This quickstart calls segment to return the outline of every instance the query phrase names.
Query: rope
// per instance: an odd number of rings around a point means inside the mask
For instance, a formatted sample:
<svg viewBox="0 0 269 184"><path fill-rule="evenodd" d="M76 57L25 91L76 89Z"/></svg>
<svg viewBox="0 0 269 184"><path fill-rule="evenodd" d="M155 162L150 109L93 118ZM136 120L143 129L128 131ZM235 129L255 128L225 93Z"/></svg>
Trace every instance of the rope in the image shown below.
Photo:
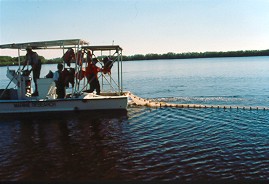
<svg viewBox="0 0 269 184"><path fill-rule="evenodd" d="M255 107L237 106L221 105L211 105L193 104L174 104L162 102L155 102L148 100L142 98L135 95L130 92L127 92L123 95L128 96L131 98L132 102L129 103L129 105L145 106L150 107L165 107L184 108L208 108L227 109L239 109L248 110L246 109L253 110L269 110L269 107L263 107L259 106Z"/></svg>

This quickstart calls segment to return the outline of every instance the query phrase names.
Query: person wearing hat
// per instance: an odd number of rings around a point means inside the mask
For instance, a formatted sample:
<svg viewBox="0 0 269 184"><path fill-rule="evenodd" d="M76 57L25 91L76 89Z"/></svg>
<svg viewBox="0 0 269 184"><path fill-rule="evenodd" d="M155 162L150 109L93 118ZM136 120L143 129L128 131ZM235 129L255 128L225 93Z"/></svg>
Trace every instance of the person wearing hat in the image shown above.
<svg viewBox="0 0 269 184"><path fill-rule="evenodd" d="M24 64L23 68L24 67L27 65L31 65L32 67L30 71L30 72L33 71L33 80L35 84L35 90L33 94L31 95L34 96L38 96L38 92L37 79L41 78L40 77L41 65L41 61L42 60L38 59L38 54L32 50L32 47L28 46L26 49L27 53L26 55L26 59L24 63Z"/></svg>

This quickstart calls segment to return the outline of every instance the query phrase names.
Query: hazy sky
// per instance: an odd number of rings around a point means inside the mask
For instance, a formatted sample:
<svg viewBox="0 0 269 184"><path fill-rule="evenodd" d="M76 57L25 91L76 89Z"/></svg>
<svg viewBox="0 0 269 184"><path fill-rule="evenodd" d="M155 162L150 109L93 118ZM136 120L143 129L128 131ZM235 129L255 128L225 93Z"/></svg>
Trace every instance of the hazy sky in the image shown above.
<svg viewBox="0 0 269 184"><path fill-rule="evenodd" d="M93 45L112 44L114 39L114 43L123 46L123 55L176 52L174 53L188 52L221 51L244 50L256 50L269 49L269 0L0 0L0 18L1 22L0 33L0 44L15 43L50 40L81 38L88 41ZM0 50L0 55L6 55L7 51Z"/></svg>

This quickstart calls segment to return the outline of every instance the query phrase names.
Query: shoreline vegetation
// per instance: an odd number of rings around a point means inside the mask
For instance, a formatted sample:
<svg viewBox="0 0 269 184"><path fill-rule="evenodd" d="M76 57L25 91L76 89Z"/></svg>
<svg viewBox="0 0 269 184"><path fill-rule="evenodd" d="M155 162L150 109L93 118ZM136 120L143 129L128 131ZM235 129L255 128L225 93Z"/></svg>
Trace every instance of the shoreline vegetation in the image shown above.
<svg viewBox="0 0 269 184"><path fill-rule="evenodd" d="M169 52L165 54L153 54L153 53L142 55L144 54L139 54L128 56L122 56L123 61L145 60L149 60L168 59L183 59L202 58L206 58L227 57L239 57L260 56L269 56L269 49L267 50L257 50L237 51L217 52L197 52L177 53ZM0 56L0 66L7 66L18 65L18 57L2 56ZM46 59L42 56L39 56L39 59L41 59L42 64L55 64L63 62L62 58ZM21 56L21 61L25 61L25 56Z"/></svg>

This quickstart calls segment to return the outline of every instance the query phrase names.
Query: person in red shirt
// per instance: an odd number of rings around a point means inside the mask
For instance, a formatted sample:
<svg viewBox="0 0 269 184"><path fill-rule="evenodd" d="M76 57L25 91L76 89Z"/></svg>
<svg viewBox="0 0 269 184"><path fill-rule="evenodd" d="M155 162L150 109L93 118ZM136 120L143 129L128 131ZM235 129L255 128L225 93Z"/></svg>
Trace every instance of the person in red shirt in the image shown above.
<svg viewBox="0 0 269 184"><path fill-rule="evenodd" d="M98 72L101 72L102 71L101 68L97 67L96 64L98 61L98 59L97 58L93 58L92 61L89 62L87 67L86 68L86 75L89 85L90 83L90 88L89 92L91 93L96 89L97 96L98 95L100 95L100 84L98 78Z"/></svg>

